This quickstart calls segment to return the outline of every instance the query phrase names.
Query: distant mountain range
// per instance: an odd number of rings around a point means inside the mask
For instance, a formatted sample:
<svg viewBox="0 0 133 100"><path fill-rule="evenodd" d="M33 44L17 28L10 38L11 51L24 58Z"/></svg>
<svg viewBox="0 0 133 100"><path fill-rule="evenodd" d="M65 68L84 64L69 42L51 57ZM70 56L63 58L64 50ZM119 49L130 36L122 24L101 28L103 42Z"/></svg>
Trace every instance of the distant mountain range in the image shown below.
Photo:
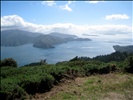
<svg viewBox="0 0 133 100"><path fill-rule="evenodd" d="M78 38L78 37L74 35L70 35L61 33L53 32L47 35L45 35L41 33L37 33L25 31L19 30L15 29L17 30L7 30L1 31L1 46L18 46L30 43L32 43L34 47L47 49L48 48L54 48L55 45L68 42L73 41L91 41L91 39L85 38Z"/></svg>

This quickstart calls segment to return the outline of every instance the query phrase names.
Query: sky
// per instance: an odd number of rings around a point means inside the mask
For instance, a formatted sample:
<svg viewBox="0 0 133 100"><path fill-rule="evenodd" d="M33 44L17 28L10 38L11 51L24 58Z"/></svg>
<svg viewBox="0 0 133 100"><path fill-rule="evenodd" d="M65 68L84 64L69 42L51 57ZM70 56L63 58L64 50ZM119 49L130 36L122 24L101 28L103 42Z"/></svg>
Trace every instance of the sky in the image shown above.
<svg viewBox="0 0 133 100"><path fill-rule="evenodd" d="M132 15L133 8L132 6L133 2L131 1L1 1L1 30L15 29L19 29L34 32L39 32L44 34L48 34L51 32L58 32L63 33L72 34L76 35L80 37L84 37L98 39L103 39L109 41L119 40L124 42L128 40L128 42L132 43L133 41L133 26Z"/></svg>

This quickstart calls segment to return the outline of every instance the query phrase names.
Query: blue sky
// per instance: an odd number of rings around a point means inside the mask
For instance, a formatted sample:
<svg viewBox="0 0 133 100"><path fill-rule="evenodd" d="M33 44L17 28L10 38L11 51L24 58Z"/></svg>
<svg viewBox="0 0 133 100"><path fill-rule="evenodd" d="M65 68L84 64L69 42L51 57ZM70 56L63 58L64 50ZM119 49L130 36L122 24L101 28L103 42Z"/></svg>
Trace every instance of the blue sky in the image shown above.
<svg viewBox="0 0 133 100"><path fill-rule="evenodd" d="M106 38L108 37L112 39L115 36L112 36L112 38L108 36L108 34L112 34L112 31L117 38L117 34L118 35L117 39L121 37L121 39L129 39L129 37L131 41L133 27L132 26L132 13L133 9L132 6L133 2L131 1L102 1L100 2L96 1L92 2L88 1L38 1L2 1L1 4L1 24L3 31L4 29L13 28L19 28L25 30L39 32L46 34L53 31L64 32L81 36L83 36L83 34L90 34L90 35L94 34L99 35Z"/></svg>
<svg viewBox="0 0 133 100"><path fill-rule="evenodd" d="M71 4L69 4L69 6L72 10L73 11L64 10L59 7L60 6L62 6L68 3L67 1L55 1L56 5L50 6L46 3L43 4L42 1L3 1L1 5L2 5L1 10L1 16L13 15L17 15L21 17L25 20L29 22L32 22L36 24L46 24L65 23L71 23L80 25L87 24L93 25L110 24L123 24L130 25L131 27L131 23L132 17L131 19L132 14L132 10L131 12L132 7L132 3L128 1L122 1L124 2L116 1L114 2L110 1L94 3L84 2L86 1L81 1L71 2ZM129 16L130 17L129 20L125 20L109 21L105 20L105 16L107 15L111 15L112 14L125 14Z"/></svg>

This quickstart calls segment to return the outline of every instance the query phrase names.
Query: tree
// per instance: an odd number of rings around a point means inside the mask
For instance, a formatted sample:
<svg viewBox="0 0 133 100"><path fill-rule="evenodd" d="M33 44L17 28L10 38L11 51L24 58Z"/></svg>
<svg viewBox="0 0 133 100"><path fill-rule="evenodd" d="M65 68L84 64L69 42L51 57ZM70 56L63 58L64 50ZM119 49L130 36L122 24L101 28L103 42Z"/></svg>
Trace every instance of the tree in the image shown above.
<svg viewBox="0 0 133 100"><path fill-rule="evenodd" d="M125 69L127 72L132 73L133 73L133 56L132 56L128 58L128 65Z"/></svg>
<svg viewBox="0 0 133 100"><path fill-rule="evenodd" d="M40 65L48 64L46 62L46 59L42 60L40 60Z"/></svg>
<svg viewBox="0 0 133 100"><path fill-rule="evenodd" d="M16 67L17 67L17 62L12 58L7 58L1 61L1 67L5 66Z"/></svg>
<svg viewBox="0 0 133 100"><path fill-rule="evenodd" d="M75 57L69 61L75 61L79 60L77 55L76 57Z"/></svg>

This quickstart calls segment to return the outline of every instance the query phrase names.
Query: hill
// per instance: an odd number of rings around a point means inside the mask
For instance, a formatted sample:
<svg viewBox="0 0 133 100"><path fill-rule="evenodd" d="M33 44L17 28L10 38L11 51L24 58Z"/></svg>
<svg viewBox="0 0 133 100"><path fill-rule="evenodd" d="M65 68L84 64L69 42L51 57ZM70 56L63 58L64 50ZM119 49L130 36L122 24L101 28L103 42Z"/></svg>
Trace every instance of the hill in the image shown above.
<svg viewBox="0 0 133 100"><path fill-rule="evenodd" d="M52 36L64 39L69 38L79 38L77 36L73 35L66 34L62 33L54 32L52 32L48 35Z"/></svg>
<svg viewBox="0 0 133 100"><path fill-rule="evenodd" d="M68 42L75 41L91 41L91 39L85 38L80 38L76 37L78 36L65 34L61 33L53 32L47 35L41 35L35 38L33 46L36 47L45 49L50 48L54 48L55 46L56 45Z"/></svg>
<svg viewBox="0 0 133 100"><path fill-rule="evenodd" d="M78 37L74 35L70 35L61 33L54 32L47 35L39 33L30 32L19 30L4 30L6 31L2 31L1 34L1 46L18 46L30 43L32 43L34 47L46 49L49 48L54 48L55 45L67 42L76 41L91 41L91 39L78 38Z"/></svg>
<svg viewBox="0 0 133 100"><path fill-rule="evenodd" d="M65 43L66 42L62 39L58 37L47 35L41 35L37 37L36 37L33 44L34 47L42 48L46 49L47 48L54 48L54 45L61 44L61 43Z"/></svg>
<svg viewBox="0 0 133 100"><path fill-rule="evenodd" d="M116 45L112 47L116 50L114 51L124 52L133 53L133 45L126 46L122 46Z"/></svg>
<svg viewBox="0 0 133 100"><path fill-rule="evenodd" d="M1 31L1 46L17 46L26 44L31 43L33 42L34 38L35 37L39 35L39 34L34 33L20 30L4 30L6 31Z"/></svg>

